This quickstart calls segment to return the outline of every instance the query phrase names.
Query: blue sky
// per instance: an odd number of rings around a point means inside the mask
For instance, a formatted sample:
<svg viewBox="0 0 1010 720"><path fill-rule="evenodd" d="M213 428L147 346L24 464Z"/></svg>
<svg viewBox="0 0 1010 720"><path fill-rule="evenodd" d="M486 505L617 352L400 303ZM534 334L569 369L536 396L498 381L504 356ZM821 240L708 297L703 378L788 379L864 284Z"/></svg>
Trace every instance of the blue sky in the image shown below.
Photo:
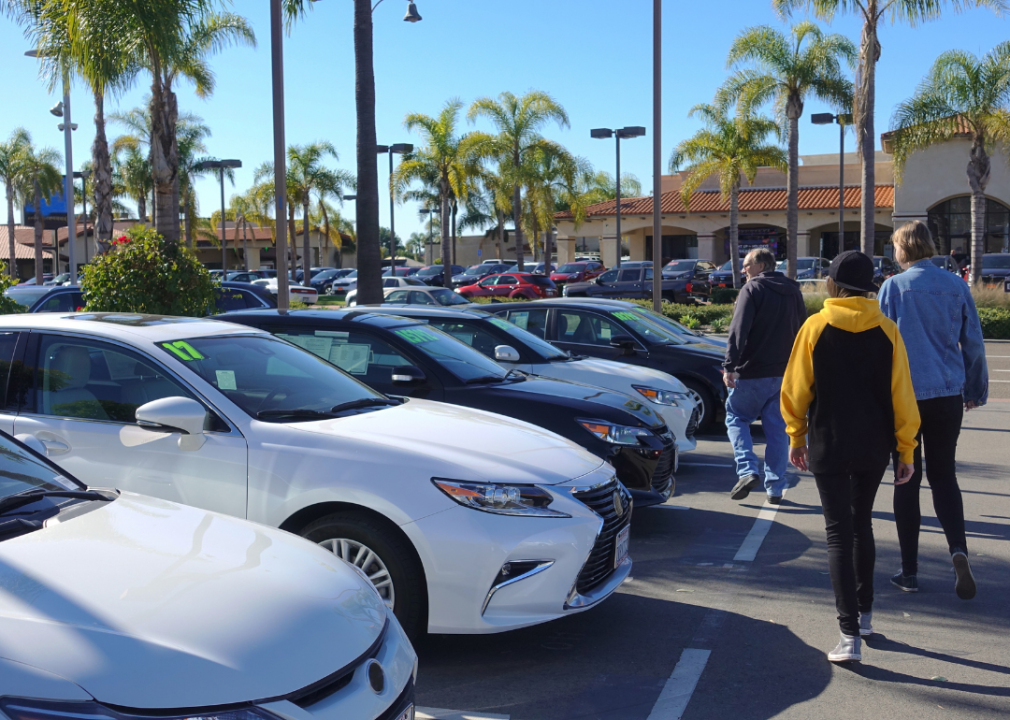
<svg viewBox="0 0 1010 720"><path fill-rule="evenodd" d="M402 23L406 1L385 0L373 11L378 143L420 142L401 126L406 112L436 113L448 98L459 97L465 104L480 96L538 88L553 94L572 119L570 129L547 128L546 134L599 167L613 172L613 141L590 140L591 127L647 126L648 137L622 143L623 170L637 175L646 193L652 188L651 3L647 0L514 0L491 2L455 0L417 0L422 23ZM288 144L328 139L341 153L337 166L353 171L355 130L352 7L350 0L322 0L285 41ZM692 3L667 1L664 14L663 107L663 168L674 145L699 126L685 116L692 105L709 101L726 74L725 53L742 28L765 23L785 28L766 0L724 0ZM218 86L211 99L201 100L184 84L178 88L180 108L203 117L214 133L207 143L211 155L242 159L244 165L226 194L244 191L251 183L254 168L272 157L268 0L240 0L233 9L248 16L258 36L258 48L231 48L211 60ZM939 52L956 47L981 54L1007 38L1008 22L985 10L973 10L914 28L886 25L881 28L882 57L878 66L877 128L885 131L894 105L910 95ZM36 142L62 149L64 142L48 109L56 100L37 78L35 62L22 54L27 47L19 28L0 17L0 63L5 107L0 114L0 136L7 137L16 126L29 128ZM74 92L75 158L77 166L90 156L93 105L86 91L77 85ZM837 152L837 130L812 126L806 116L801 123L800 153ZM397 234L405 237L422 227L415 205L397 206ZM210 214L219 202L216 181L206 178L197 185L202 213ZM107 101L106 110L138 106L147 91L143 80L122 98ZM837 17L829 29L858 40L860 24L855 17ZM379 168L380 186L386 181L388 165L382 155ZM381 223L388 226L388 203L382 203ZM811 100L805 114L827 109ZM343 212L353 220L353 202L347 202ZM110 124L110 139L120 131Z"/></svg>

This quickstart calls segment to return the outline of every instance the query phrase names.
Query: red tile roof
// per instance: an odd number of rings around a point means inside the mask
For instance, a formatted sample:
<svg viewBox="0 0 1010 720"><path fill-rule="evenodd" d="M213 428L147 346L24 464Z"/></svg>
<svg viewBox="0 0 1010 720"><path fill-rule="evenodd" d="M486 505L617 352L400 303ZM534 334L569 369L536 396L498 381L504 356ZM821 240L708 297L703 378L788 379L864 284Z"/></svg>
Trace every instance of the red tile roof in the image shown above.
<svg viewBox="0 0 1010 720"><path fill-rule="evenodd" d="M15 226L15 258L19 260L29 260L34 259L34 228L25 226ZM8 229L6 225L1 225L0 230L0 260L9 260L9 252ZM52 258L52 244L43 242L43 258Z"/></svg>
<svg viewBox="0 0 1010 720"><path fill-rule="evenodd" d="M711 213L729 213L729 200L723 202L720 191L698 191L692 194L689 211L683 204L679 191L662 194L661 209L663 215ZM739 200L739 212L786 211L786 189L777 188L747 188L740 191ZM838 208L838 187L803 187L799 191L799 210L829 210ZM622 199L621 208L622 215L647 215L652 213L653 201L651 197ZM894 185L877 185L875 193L875 207L894 207ZM616 201L612 200L587 207L587 217L616 216ZM844 188L844 206L848 209L860 208L860 192L858 185ZM555 214L557 220L569 219L573 216L568 211Z"/></svg>

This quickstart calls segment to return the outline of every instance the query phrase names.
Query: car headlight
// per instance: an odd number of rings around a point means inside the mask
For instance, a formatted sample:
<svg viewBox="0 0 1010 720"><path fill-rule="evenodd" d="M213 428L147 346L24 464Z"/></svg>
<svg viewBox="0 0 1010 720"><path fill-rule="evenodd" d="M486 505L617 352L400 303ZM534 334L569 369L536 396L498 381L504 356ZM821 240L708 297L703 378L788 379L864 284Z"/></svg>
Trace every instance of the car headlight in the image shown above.
<svg viewBox="0 0 1010 720"><path fill-rule="evenodd" d="M579 419L579 424L595 436L604 441L612 444L634 446L639 445L639 438L648 437L651 433L648 429L639 427L619 425L593 420Z"/></svg>
<svg viewBox="0 0 1010 720"><path fill-rule="evenodd" d="M493 483L479 483L460 481L453 481L433 478L432 483L448 496L463 506L489 513L505 515L563 518L572 517L566 513L549 508L554 499L550 493L540 487L529 485L509 485Z"/></svg>
<svg viewBox="0 0 1010 720"><path fill-rule="evenodd" d="M635 390L652 402L658 404L672 406L678 406L682 403L686 402L689 396L684 393L641 386L633 386Z"/></svg>
<svg viewBox="0 0 1010 720"><path fill-rule="evenodd" d="M61 702L7 697L0 701L0 709L11 720L66 720L70 718L79 718L83 720L155 720L224 720L279 720L278 716L261 709L253 707L182 714L177 712L166 715L134 715L112 710L95 702Z"/></svg>

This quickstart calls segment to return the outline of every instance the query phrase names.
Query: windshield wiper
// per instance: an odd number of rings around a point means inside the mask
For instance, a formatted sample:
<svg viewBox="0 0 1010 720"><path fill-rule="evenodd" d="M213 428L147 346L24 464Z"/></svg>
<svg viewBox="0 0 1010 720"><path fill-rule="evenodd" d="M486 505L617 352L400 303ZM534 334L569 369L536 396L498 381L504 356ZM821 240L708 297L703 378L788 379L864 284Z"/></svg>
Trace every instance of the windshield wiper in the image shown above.
<svg viewBox="0 0 1010 720"><path fill-rule="evenodd" d="M274 409L270 410L260 411L255 414L258 419L302 419L306 420L323 419L329 419L335 417L332 413L305 409Z"/></svg>
<svg viewBox="0 0 1010 720"><path fill-rule="evenodd" d="M355 400L341 403L331 408L330 413L340 413L341 411L377 406L394 406L402 403L388 398L362 398Z"/></svg>
<svg viewBox="0 0 1010 720"><path fill-rule="evenodd" d="M521 381L525 381L528 377L527 373L514 368L507 372L502 381L512 379Z"/></svg>
<svg viewBox="0 0 1010 720"><path fill-rule="evenodd" d="M0 499L0 514L1 514L48 497L109 501L115 496L92 490L31 490Z"/></svg>
<svg viewBox="0 0 1010 720"><path fill-rule="evenodd" d="M470 378L464 382L465 385L499 383L504 381L507 375L502 376L492 375L483 375L478 377Z"/></svg>

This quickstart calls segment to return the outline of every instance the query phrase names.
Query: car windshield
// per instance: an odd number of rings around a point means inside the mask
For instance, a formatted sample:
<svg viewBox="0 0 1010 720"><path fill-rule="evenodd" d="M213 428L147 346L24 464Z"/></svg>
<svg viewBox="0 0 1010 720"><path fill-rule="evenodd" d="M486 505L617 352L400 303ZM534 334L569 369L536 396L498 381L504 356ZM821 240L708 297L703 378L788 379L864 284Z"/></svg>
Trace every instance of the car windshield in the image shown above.
<svg viewBox="0 0 1010 720"><path fill-rule="evenodd" d="M418 271L417 275L424 276L433 276L443 273L442 266L432 266L430 267L425 267Z"/></svg>
<svg viewBox="0 0 1010 720"><path fill-rule="evenodd" d="M406 277L408 278L404 278L404 284L412 286L419 286L426 287L425 283L421 281L411 277Z"/></svg>
<svg viewBox="0 0 1010 720"><path fill-rule="evenodd" d="M683 336L696 337L691 330L679 323L663 315L644 308L635 308L628 313L637 317L640 322L661 328L669 339L660 341L665 344L682 345L688 341Z"/></svg>
<svg viewBox="0 0 1010 720"><path fill-rule="evenodd" d="M17 445L6 436L0 436L0 498L35 490L53 491L58 490L79 490L83 488L58 472L55 468L44 461L35 457Z"/></svg>
<svg viewBox="0 0 1010 720"><path fill-rule="evenodd" d="M720 267L720 271L728 272L732 272L732 260L728 260Z"/></svg>
<svg viewBox="0 0 1010 720"><path fill-rule="evenodd" d="M348 343L348 332L317 332L314 336L278 336L294 344L265 335L238 335L222 337L205 337L158 343L164 352L179 360L251 416L280 421L303 419L315 413L324 418L334 407L353 401L369 399L383 400L383 396L334 366L352 367L357 363L368 363L369 345ZM381 404L363 410L381 409Z"/></svg>
<svg viewBox="0 0 1010 720"><path fill-rule="evenodd" d="M543 287L554 287L554 283L545 275L531 275L526 279L533 284Z"/></svg>
<svg viewBox="0 0 1010 720"><path fill-rule="evenodd" d="M476 274L487 268L487 266L479 264L471 266L466 269L466 274Z"/></svg>
<svg viewBox="0 0 1010 720"><path fill-rule="evenodd" d="M48 287L36 287L29 289L8 289L5 293L6 296L11 298L22 306L29 307L39 300L54 290Z"/></svg>
<svg viewBox="0 0 1010 720"><path fill-rule="evenodd" d="M797 258L797 268L800 270L805 270L813 268L816 263L816 259L812 258ZM776 263L776 270L780 272L785 272L787 267L787 260L782 260Z"/></svg>
<svg viewBox="0 0 1010 720"><path fill-rule="evenodd" d="M493 317L486 320L486 321L501 329L520 342L530 347L548 361L568 360L571 358L570 354L556 347L512 323L497 317Z"/></svg>
<svg viewBox="0 0 1010 720"><path fill-rule="evenodd" d="M689 271L693 271L696 263L695 261L683 260L678 261L673 261L667 264L663 269L669 271L680 272Z"/></svg>
<svg viewBox="0 0 1010 720"><path fill-rule="evenodd" d="M585 269L585 265L583 264L569 263L557 268L556 272L561 273L577 273Z"/></svg>
<svg viewBox="0 0 1010 720"><path fill-rule="evenodd" d="M615 310L610 313L615 318L621 320L644 339L652 344L665 345L683 345L684 341L679 334L661 325L645 315L634 310Z"/></svg>
<svg viewBox="0 0 1010 720"><path fill-rule="evenodd" d="M424 325L419 324L397 328L392 332L412 345L431 359L449 371L463 383L480 378L505 378L507 371L489 358L466 344L437 329Z"/></svg>
<svg viewBox="0 0 1010 720"><path fill-rule="evenodd" d="M983 256L983 260L982 264L983 270L988 269L1010 269L1010 254L1005 255L989 255Z"/></svg>
<svg viewBox="0 0 1010 720"><path fill-rule="evenodd" d="M470 302L455 292L447 288L437 288L430 291L429 294L439 305L448 306L470 304Z"/></svg>

